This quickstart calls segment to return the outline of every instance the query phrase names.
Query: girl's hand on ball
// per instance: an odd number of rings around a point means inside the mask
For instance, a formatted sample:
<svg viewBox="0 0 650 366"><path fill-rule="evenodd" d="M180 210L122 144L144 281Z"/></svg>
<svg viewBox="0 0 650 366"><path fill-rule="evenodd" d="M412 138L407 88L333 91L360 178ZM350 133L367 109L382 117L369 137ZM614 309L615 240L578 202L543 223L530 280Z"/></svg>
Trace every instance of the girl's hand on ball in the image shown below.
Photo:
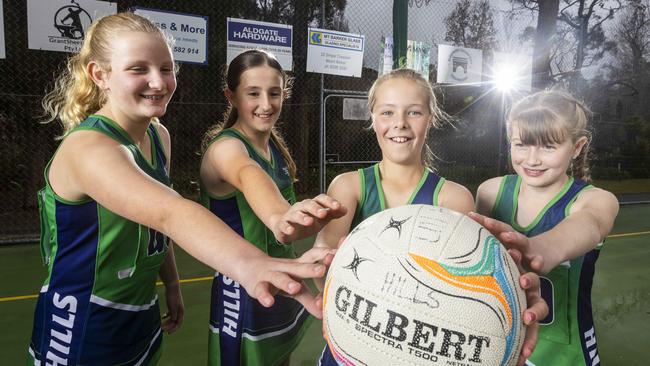
<svg viewBox="0 0 650 366"><path fill-rule="evenodd" d="M483 226L493 235L509 250L515 250L521 253L521 262L524 268L528 270L540 273L543 267L544 263L543 257L536 251L529 238L522 234L516 231L509 225L505 223L471 211L468 216Z"/></svg>
<svg viewBox="0 0 650 366"><path fill-rule="evenodd" d="M549 311L548 306L541 296L540 287L540 280L538 275L533 272L526 272L521 265L522 254L518 251L512 249L508 251L515 262L521 274L519 278L520 287L525 291L526 295L528 308L523 311L522 316L523 322L526 326L526 333L517 365L523 366L532 353L538 339L539 324L538 323L539 319L544 319L547 315Z"/></svg>

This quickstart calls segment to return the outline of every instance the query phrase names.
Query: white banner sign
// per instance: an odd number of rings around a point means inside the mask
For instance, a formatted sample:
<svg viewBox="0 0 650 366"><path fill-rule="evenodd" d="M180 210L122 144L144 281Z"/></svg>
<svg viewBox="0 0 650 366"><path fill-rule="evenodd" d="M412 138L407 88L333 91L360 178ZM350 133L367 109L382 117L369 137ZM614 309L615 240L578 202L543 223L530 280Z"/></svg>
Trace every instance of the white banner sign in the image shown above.
<svg viewBox="0 0 650 366"><path fill-rule="evenodd" d="M233 18L227 18L227 58L226 62L229 63L238 55L246 50L259 49L272 53L277 59L284 70L292 70L292 26L288 25Z"/></svg>
<svg viewBox="0 0 650 366"><path fill-rule="evenodd" d="M438 59L437 82L442 83L458 84L479 83L482 81L482 50L444 45L438 45Z"/></svg>
<svg viewBox="0 0 650 366"><path fill-rule="evenodd" d="M94 20L106 15L115 14L117 10L117 3L91 0L77 0L73 2L69 0L27 0L28 36L28 47L32 49L47 50L63 52L79 52L85 35L85 31Z"/></svg>
<svg viewBox="0 0 650 366"><path fill-rule="evenodd" d="M308 28L308 43L306 71L337 75L361 77L362 66L365 42L365 36L356 34L346 33L315 28Z"/></svg>
<svg viewBox="0 0 650 366"><path fill-rule="evenodd" d="M523 91L531 91L532 81L532 55L498 52L494 51L493 70L493 76L504 78L509 82L512 89Z"/></svg>
<svg viewBox="0 0 650 366"><path fill-rule="evenodd" d="M431 47L429 44L419 41L407 40L407 44L406 63L399 66L412 69L428 78L429 72ZM380 57L379 75L390 72L393 68L393 41L392 37L382 37L382 41L381 45L382 49L382 54Z"/></svg>
<svg viewBox="0 0 650 366"><path fill-rule="evenodd" d="M135 13L149 19L156 24L159 28L173 36L175 42L173 48L174 60L182 62L204 64L208 64L207 53L207 43L208 17L204 16L194 15L165 11L141 8L136 8Z"/></svg>
<svg viewBox="0 0 650 366"><path fill-rule="evenodd" d="M0 58L4 59L6 57L5 48L4 25L3 20L4 20L3 9L3 3L4 2L0 1Z"/></svg>
<svg viewBox="0 0 650 366"><path fill-rule="evenodd" d="M381 42L381 50L379 72L379 76L389 72L393 69L393 37L382 37Z"/></svg>

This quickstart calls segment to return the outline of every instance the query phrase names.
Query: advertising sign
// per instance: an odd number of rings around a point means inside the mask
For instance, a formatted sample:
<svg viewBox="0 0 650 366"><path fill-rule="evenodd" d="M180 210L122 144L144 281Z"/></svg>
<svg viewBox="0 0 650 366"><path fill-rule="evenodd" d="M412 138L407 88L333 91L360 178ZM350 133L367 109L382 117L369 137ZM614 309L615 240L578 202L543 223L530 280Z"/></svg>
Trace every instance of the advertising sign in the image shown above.
<svg viewBox="0 0 650 366"><path fill-rule="evenodd" d="M423 42L408 40L407 43L407 48L406 63L399 66L412 69L424 75L428 78L430 59L431 45ZM389 72L393 69L393 41L392 37L382 37L382 39L379 71L379 75Z"/></svg>
<svg viewBox="0 0 650 366"><path fill-rule="evenodd" d="M482 50L444 45L438 45L438 61L437 80L439 83L460 84L480 83L482 80Z"/></svg>
<svg viewBox="0 0 650 366"><path fill-rule="evenodd" d="M93 21L105 15L116 14L118 4L109 2L90 0L27 0L28 33L28 48L33 49L66 52L78 52L81 47L86 30Z"/></svg>
<svg viewBox="0 0 650 366"><path fill-rule="evenodd" d="M308 28L308 46L306 71L337 75L361 77L365 41L365 37L361 35L327 30L315 28Z"/></svg>
<svg viewBox="0 0 650 366"><path fill-rule="evenodd" d="M233 18L227 18L227 58L226 62L229 63L238 55L246 50L255 49L260 49L273 54L277 59L284 70L292 70L292 26L288 25Z"/></svg>
<svg viewBox="0 0 650 366"><path fill-rule="evenodd" d="M208 63L207 53L208 31L208 17L202 16L172 12L141 8L136 8L134 12L149 19L164 31L172 35L175 41L173 47L174 60L182 62L204 64Z"/></svg>

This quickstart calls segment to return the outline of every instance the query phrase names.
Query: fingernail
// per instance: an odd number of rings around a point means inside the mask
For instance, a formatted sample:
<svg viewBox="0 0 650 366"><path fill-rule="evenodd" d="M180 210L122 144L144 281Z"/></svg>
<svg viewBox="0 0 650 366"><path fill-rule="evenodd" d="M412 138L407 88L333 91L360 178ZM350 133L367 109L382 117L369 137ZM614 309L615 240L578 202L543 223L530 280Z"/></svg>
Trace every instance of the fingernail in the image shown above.
<svg viewBox="0 0 650 366"><path fill-rule="evenodd" d="M298 284L294 282L292 282L288 284L288 287L289 291L293 291L297 289Z"/></svg>
<svg viewBox="0 0 650 366"><path fill-rule="evenodd" d="M529 324L535 321L535 317L536 317L534 313L527 313L526 316L526 320Z"/></svg>

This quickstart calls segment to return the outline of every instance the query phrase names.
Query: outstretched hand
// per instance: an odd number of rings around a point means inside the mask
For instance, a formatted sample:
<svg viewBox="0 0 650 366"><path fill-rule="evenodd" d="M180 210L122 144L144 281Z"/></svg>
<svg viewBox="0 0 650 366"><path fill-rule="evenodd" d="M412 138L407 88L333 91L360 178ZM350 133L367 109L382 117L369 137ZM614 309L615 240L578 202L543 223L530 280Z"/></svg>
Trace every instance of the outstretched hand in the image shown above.
<svg viewBox="0 0 650 366"><path fill-rule="evenodd" d="M341 217L347 212L347 209L334 199L325 194L321 194L312 199L307 199L296 203L283 215L274 223L272 230L277 240L282 243L289 242L307 237L316 233L331 220Z"/></svg>
<svg viewBox="0 0 650 366"><path fill-rule="evenodd" d="M523 268L540 274L544 265L544 258L536 249L532 244L529 238L513 229L511 226L505 223L471 211L468 216L483 226L489 231L510 251L518 251L521 255L521 263Z"/></svg>
<svg viewBox="0 0 650 366"><path fill-rule="evenodd" d="M274 295L280 292L284 295L293 298L304 306L307 311L318 319L322 319L322 296L314 296L303 279L324 277L336 251L336 249L312 248L300 257L295 259L272 258L265 255L250 261L250 270L247 277L241 283L247 291L249 295L257 299L263 306L270 307L275 303Z"/></svg>

